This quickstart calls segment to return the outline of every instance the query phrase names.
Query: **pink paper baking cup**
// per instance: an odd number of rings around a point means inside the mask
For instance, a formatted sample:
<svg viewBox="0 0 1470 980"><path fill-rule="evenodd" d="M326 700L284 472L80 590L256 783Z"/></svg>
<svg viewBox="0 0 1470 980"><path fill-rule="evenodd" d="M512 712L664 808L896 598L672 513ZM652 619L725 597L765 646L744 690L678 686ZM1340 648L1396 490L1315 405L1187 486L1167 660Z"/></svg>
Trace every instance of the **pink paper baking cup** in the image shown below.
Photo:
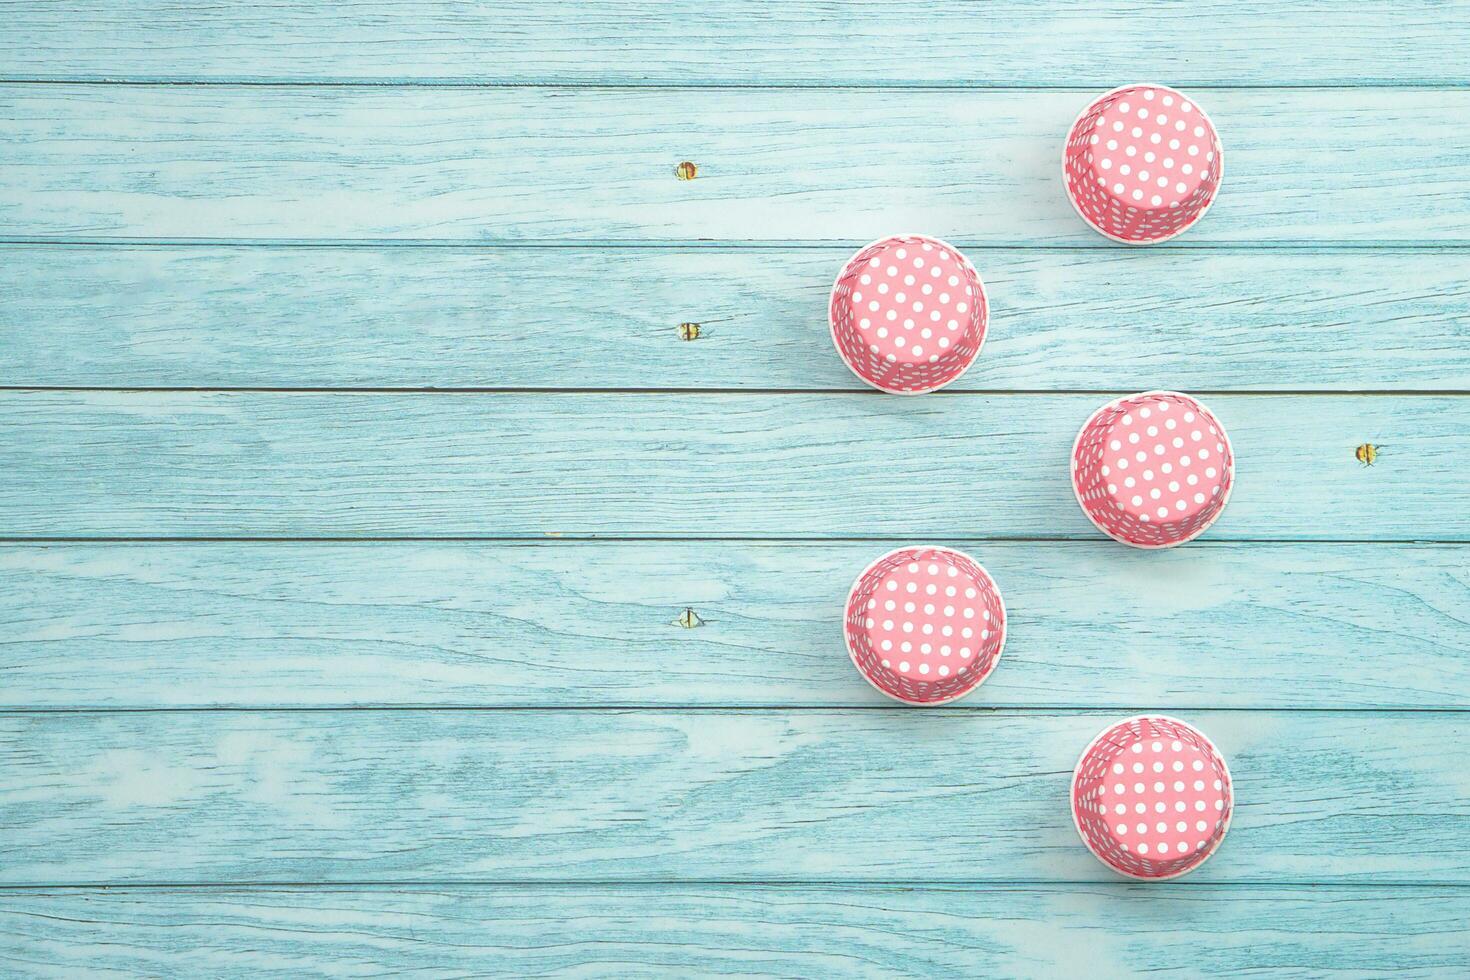
<svg viewBox="0 0 1470 980"><path fill-rule="evenodd" d="M1220 845L1229 827L1233 808L1233 792L1229 772L1222 756L1208 738L1190 725L1167 716L1147 715L1127 719L1106 729L1089 744L1077 764L1071 787L1071 802L1075 825L1085 845L1100 861L1119 874L1138 879L1161 880L1185 874L1202 864Z"/></svg>
<svg viewBox="0 0 1470 980"><path fill-rule="evenodd" d="M980 685L997 666L1005 640L1006 616L1002 597L992 578L973 558L957 550L931 546L912 546L891 551L875 560L857 576L846 602L845 641L853 663L874 688L894 699L913 705L936 705L959 699Z"/></svg>
<svg viewBox="0 0 1470 980"><path fill-rule="evenodd" d="M1235 461L1225 429L1207 408L1192 397L1177 392L1159 391L1131 395L1106 404L1095 412L1080 429L1072 451L1072 486L1082 510L1097 528L1117 541L1140 548L1164 548L1182 544L1202 534L1223 512L1233 487Z"/></svg>
<svg viewBox="0 0 1470 980"><path fill-rule="evenodd" d="M830 297L829 316L832 339L845 364L865 383L891 394L917 394L937 390L961 377L979 354L987 330L988 306L983 284L971 263L957 250L943 241L920 235L899 235L873 242L851 257L837 278Z"/></svg>
<svg viewBox="0 0 1470 980"><path fill-rule="evenodd" d="M1064 148L1063 179L1069 199L1081 217L1098 232L1117 241L1134 244L1158 243L1183 233L1203 216L1216 197L1223 173L1223 152L1216 130L1206 114L1190 99L1169 87L1137 83L1112 90L1093 101L1073 123Z"/></svg>

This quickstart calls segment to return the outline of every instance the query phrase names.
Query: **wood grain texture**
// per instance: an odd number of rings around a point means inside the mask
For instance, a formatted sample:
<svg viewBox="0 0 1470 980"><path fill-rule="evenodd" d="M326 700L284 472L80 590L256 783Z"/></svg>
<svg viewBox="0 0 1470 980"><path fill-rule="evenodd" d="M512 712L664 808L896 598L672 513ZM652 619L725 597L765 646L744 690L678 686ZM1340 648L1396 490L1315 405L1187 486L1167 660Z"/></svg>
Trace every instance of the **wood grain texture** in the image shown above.
<svg viewBox="0 0 1470 980"><path fill-rule="evenodd" d="M50 386L697 388L854 389L860 385L834 354L824 323L831 280L850 254L846 249L552 249L11 246L0 263L0 384ZM1470 390L1470 251L1018 250L983 248L969 252L984 277L993 313L983 359L955 385L956 390L1141 389L1164 383L1183 389ZM701 324L697 341L682 341L677 328L683 321Z"/></svg>
<svg viewBox="0 0 1470 980"><path fill-rule="evenodd" d="M0 606L0 975L422 974L1035 976L1236 975L1459 976L1470 972L1470 628L1465 617L1470 532L1470 293L1470 2L1083 1L718 3L677 11L641 0L200 4L10 0L0 13L0 388L0 454ZM1064 797L1075 755L1099 728L1134 709L1170 710L1202 726L1230 758L1240 807L1223 850L1183 884L1145 888L1115 880L1076 841ZM846 663L835 620L852 573L891 542L929 539L969 548L995 572L1010 603L1012 638L995 679L952 711L912 712L881 702ZM1072 502L1064 467L1075 428L1105 394L1153 386L1214 393L1242 463L1237 497L1205 542L1144 555L1099 539ZM943 235L969 251L989 283L996 316L986 355L955 392L913 401L861 393L828 347L822 306L835 268L861 242L902 229ZM1093 94L1132 78L1196 88L1231 157L1223 195L1207 220L1170 247L1126 252L1087 231L1063 199L1056 160L1067 123ZM1365 440L1384 447L1372 469L1352 458ZM63 537L227 539L44 542Z"/></svg>
<svg viewBox="0 0 1470 980"><path fill-rule="evenodd" d="M0 707L14 710L82 707L605 706L876 706L888 703L863 682L848 660L839 634L842 603L853 576L887 545L720 542L564 542L537 544L400 544L222 544L0 546ZM1470 574L1462 547L1208 544L1153 555L1098 541L1061 544L992 543L971 549L1002 585L1010 630L1001 668L979 692L945 710L1021 707L1452 708L1470 708ZM689 629L675 622L685 607L703 624Z"/></svg>
<svg viewBox="0 0 1470 980"><path fill-rule="evenodd" d="M1120 713L928 713L898 706L868 711L398 711L37 713L0 715L0 754L7 775L0 787L0 884L383 883L417 881L984 881L1072 882L1109 880L1113 875L1080 846L1066 801L1071 772L1082 747ZM1461 763L1470 713L1201 712L1186 715L1218 744L1231 766L1238 807L1223 848L1189 878L1193 882L1470 883L1470 782Z"/></svg>
<svg viewBox="0 0 1470 980"><path fill-rule="evenodd" d="M72 240L429 240L471 242L838 241L854 245L900 231L923 231L959 245L1064 244L1117 249L1078 220L1061 189L1060 154L1067 129L1092 90L1035 92L646 90L0 85L0 227L9 238ZM1212 92L1204 104L1221 132L1228 161L1226 182L1209 216L1179 242L1192 246L1216 242L1469 243L1470 90L1360 90L1348 97L1338 90L1236 90ZM697 180L678 180L673 171L683 159L700 165Z"/></svg>
<svg viewBox="0 0 1470 980"><path fill-rule="evenodd" d="M323 5L301 0L269 4L204 6L175 0L140 0L101 9L82 3L29 0L5 5L9 29L0 40L0 61L8 78L306 81L424 81L709 84L1089 84L1108 89L1124 77L1187 84L1344 84L1470 81L1462 54L1470 38L1470 11L1464 3L1409 0L1369 7L1351 0L1313 0L1286 5L1249 2L1088 3L1083 0L1015 0L984 5L945 0L921 4L792 1L777 5L741 0L676 11L657 3L603 0L553 5L524 0L467 4L428 0Z"/></svg>
<svg viewBox="0 0 1470 980"><path fill-rule="evenodd" d="M0 535L19 538L67 536L517 536L542 535L1004 537L1096 538L1073 498L1067 463L1077 428L1104 399L1098 396L943 394L912 399L880 395L146 393L14 391L0 395ZM1470 400L1459 397L1239 396L1209 398L1241 461L1235 492L1221 520L1208 532L1212 539L1465 540L1470 532L1463 472L1470 450ZM1392 447L1369 469L1356 462L1353 449L1365 440Z"/></svg>
<svg viewBox="0 0 1470 980"><path fill-rule="evenodd" d="M514 976L579 975L656 976L1053 977L1215 976L1257 972L1276 977L1439 977L1470 970L1469 892L1458 888L1141 886L1118 883L1066 886L930 887L542 886L187 890L153 889L0 892L0 964L19 973L143 976L260 974L321 975L433 974Z"/></svg>

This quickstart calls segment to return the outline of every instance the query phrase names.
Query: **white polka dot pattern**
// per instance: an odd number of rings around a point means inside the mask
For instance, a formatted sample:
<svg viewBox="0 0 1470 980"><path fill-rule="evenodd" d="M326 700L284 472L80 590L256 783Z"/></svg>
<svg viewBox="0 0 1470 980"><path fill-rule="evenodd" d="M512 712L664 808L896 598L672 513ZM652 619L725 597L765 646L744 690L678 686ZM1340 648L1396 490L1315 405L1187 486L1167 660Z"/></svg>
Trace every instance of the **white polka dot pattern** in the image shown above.
<svg viewBox="0 0 1470 980"><path fill-rule="evenodd" d="M1182 544L1200 534L1222 513L1233 485L1234 465L1230 443L1223 427L1199 401L1178 392L1148 392L1120 399L1102 407L1083 425L1073 450L1072 471L1074 490L1084 512L1101 531L1121 542L1147 549Z"/></svg>
<svg viewBox="0 0 1470 980"><path fill-rule="evenodd" d="M845 266L832 289L829 311L832 337L838 351L851 370L866 383L889 393L914 394L936 390L959 378L979 354L987 328L988 308L983 286L974 268L962 254L941 240L920 236L896 236L876 242L859 251Z"/></svg>
<svg viewBox="0 0 1470 980"><path fill-rule="evenodd" d="M1069 197L1080 215L1096 230L1112 238L1134 244L1158 242L1182 233L1206 213L1219 188L1223 165L1223 151L1213 125L1197 105L1177 91L1157 85L1134 85L1112 91L1095 100L1073 124L1064 150L1064 180Z"/></svg>
<svg viewBox="0 0 1470 980"><path fill-rule="evenodd" d="M847 601L844 636L853 662L874 687L893 698L913 704L938 704L961 697L981 684L998 663L1005 637L1005 609L995 582L974 559L957 550L935 547L907 547L886 554L867 567L855 581Z"/></svg>
<svg viewBox="0 0 1470 980"><path fill-rule="evenodd" d="M1228 828L1233 806L1233 791L1227 767L1213 744L1194 727L1165 716L1142 716L1123 721L1105 730L1088 746L1073 775L1071 798L1075 823L1087 847L1108 867L1130 877L1156 879L1182 875L1203 863L1218 846Z"/></svg>

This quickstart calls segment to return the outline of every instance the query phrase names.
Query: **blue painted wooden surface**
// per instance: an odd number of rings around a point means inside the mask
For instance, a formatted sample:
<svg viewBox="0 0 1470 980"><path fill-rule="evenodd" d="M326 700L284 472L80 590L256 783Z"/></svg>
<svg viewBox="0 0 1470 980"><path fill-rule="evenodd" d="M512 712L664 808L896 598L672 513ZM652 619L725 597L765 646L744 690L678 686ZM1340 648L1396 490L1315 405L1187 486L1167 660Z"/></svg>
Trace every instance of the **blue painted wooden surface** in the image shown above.
<svg viewBox="0 0 1470 980"><path fill-rule="evenodd" d="M1083 225L1057 186L1061 144L1077 112L1097 91L1075 84L1057 90L775 89L760 93L693 86L665 88L0 84L11 122L0 151L8 192L0 207L8 238L26 241L187 241L578 244L706 242L778 245L838 241L854 248L899 228L922 228L959 246L1069 246L1113 252L1116 246ZM1470 90L1460 89L1299 89L1222 89L1203 103L1224 134L1230 184L1178 248L1260 244L1470 244L1470 193L1463 176L1470 154ZM700 168L695 180L675 179L675 168L686 159Z"/></svg>
<svg viewBox="0 0 1470 980"><path fill-rule="evenodd" d="M810 322L827 298L830 275L851 254L847 248L393 247L389 248L16 246L6 250L9 290L0 309L8 356L0 360L0 384L99 387L513 388L866 390L831 352L830 337ZM995 320L980 363L948 391L1140 390L1163 382L1188 391L1431 391L1463 388L1470 375L1470 253L1463 249L1018 249L997 247L966 250L983 273ZM1212 340L1208 358L1196 349L1202 323ZM588 316L588 283L600 290L596 316ZM682 323L699 324L697 340L681 342Z"/></svg>
<svg viewBox="0 0 1470 980"><path fill-rule="evenodd" d="M1065 975L1208 974L1464 976L1470 967L1470 783L1462 763L1470 698L1470 615L1470 3L1255 2L726 3L676 9L632 1L219 5L16 1L0 29L0 969L5 975L480 974ZM1113 880L1074 840L1064 798L1075 753L1105 721L1132 710L1166 710L1200 722L1231 760L1239 804L1227 843L1195 876L1153 888ZM838 609L851 575L877 551L920 537L976 552L1006 591L1013 631L998 673L974 696L939 712L890 708L853 673L839 642ZM1060 194L1055 163L1065 126L1090 93L1142 77L1191 87L1219 125L1232 162L1219 203L1200 226L1166 247L1124 251L1083 229ZM1117 393L1164 385L1205 393L1234 436L1241 480L1225 519L1189 548L1147 555L1096 538L1066 486L1066 446L1091 407ZM968 248L991 288L995 315L985 354L954 392L910 401L860 391L826 340L824 297L849 248L895 229L939 233ZM935 467L923 483L896 472L894 461ZM1371 469L1352 457L1362 441L1384 446Z"/></svg>

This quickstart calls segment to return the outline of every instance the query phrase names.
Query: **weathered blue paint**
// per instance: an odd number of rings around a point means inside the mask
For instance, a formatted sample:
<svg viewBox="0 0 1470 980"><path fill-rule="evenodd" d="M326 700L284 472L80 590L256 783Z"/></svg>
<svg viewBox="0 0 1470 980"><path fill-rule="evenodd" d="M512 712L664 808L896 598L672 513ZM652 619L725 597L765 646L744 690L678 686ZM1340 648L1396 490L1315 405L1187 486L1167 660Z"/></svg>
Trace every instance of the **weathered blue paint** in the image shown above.
<svg viewBox="0 0 1470 980"><path fill-rule="evenodd" d="M426 393L1 391L0 457L11 475L0 487L0 535L27 538L87 535L170 537L543 537L549 535L682 537L1097 538L1073 497L1067 462L1078 428L1107 395L945 393L914 399L870 393ZM1470 398L1442 396L1222 395L1207 399L1240 458L1238 484L1210 539L1413 540L1470 540L1463 476L1470 454ZM1364 468L1354 456L1363 441L1386 444L1375 466Z"/></svg>
<svg viewBox="0 0 1470 980"><path fill-rule="evenodd" d="M1453 887L1130 885L888 887L861 885L797 886L681 885L281 887L0 892L0 960L15 970L78 974L222 976L330 972L342 974L708 976L971 977L983 969L1007 977L1223 976L1241 972L1293 978L1352 976L1434 977L1463 975L1470 963L1464 891Z"/></svg>
<svg viewBox="0 0 1470 980"><path fill-rule="evenodd" d="M1059 185L1060 158L1067 128L1095 91L780 89L761 92L687 88L631 89L0 84L0 221L11 238L74 241L362 240L540 244L841 242L855 247L898 229L935 234L960 247L1067 245L1112 252L1118 247L1080 222ZM1200 98L1222 135L1227 178L1208 216L1178 244L1470 244L1470 90L1221 89ZM674 170L685 159L700 166L696 180L679 180ZM595 306L597 283L588 282L588 303Z"/></svg>
<svg viewBox="0 0 1470 980"><path fill-rule="evenodd" d="M7 5L8 32L0 36L0 61L9 77L55 79L507 84L561 83L676 86L696 89L702 85L1085 85L1110 89L1122 76L1191 84L1268 86L1466 83L1470 78L1461 43L1470 31L1470 10L1459 0L1404 0L1370 7L1355 0L1197 2L1173 0L1144 4L1100 4L1087 0L928 0L920 5L899 0L727 0L672 12L660 3L590 0L549 5L539 0L485 0L471 5L445 0L364 0L326 12L313 0L278 0L267 6L138 0L104 10L76 0L27 0Z"/></svg>
<svg viewBox="0 0 1470 980"><path fill-rule="evenodd" d="M822 319L834 272L852 254L846 248L610 247L213 247L13 246L0 269L0 333L5 339L0 385L152 387L867 390L835 356ZM969 249L968 254L982 274L993 313L982 360L952 390L1141 390L1164 383L1187 391L1470 391L1470 249ZM696 339L682 340L683 323L699 325ZM1198 348L1202 328L1209 338L1207 356Z"/></svg>
<svg viewBox="0 0 1470 980"><path fill-rule="evenodd" d="M885 705L871 710L838 709L465 711L451 710L46 712L0 714L9 778L0 790L8 850L0 885L453 881L1066 882L1117 880L1079 844L1066 799L1078 752L1118 711L935 712ZM1405 882L1470 884L1470 852L1458 847L1470 830L1462 756L1470 722L1467 712L1286 711L1188 711L1230 761L1237 806L1226 843L1189 881L1242 883Z"/></svg>
<svg viewBox="0 0 1470 980"><path fill-rule="evenodd" d="M854 671L838 644L842 600L855 574L888 545L876 542L550 541L507 543L145 543L0 546L1 707L8 709L239 707L772 707L888 705ZM1129 550L1096 536L1077 542L954 541L983 561L1004 592L1010 627L1003 664L979 692L944 709L963 712L1001 707L1342 708L1460 709L1470 707L1470 572L1460 545L1221 544L1208 540L1160 554Z"/></svg>
<svg viewBox="0 0 1470 980"><path fill-rule="evenodd" d="M479 973L876 975L1379 974L1456 977L1470 971L1467 570L1470 566L1470 141L1470 6L1462 2L1152 3L715 3L688 10L620 1L211 5L139 0L113 7L20 0L0 28L0 375L0 487L0 871L0 973L13 974ZM1074 840L1063 798L1075 753L1105 721L1137 708L1174 711L1202 724L1231 759L1240 805L1225 847L1189 880L1150 889L1113 880ZM915 537L962 545L991 567L1010 601L1012 637L995 678L951 710L914 712L882 704L848 667L835 624L848 580L873 552ZM1082 417L1109 394L1153 386L1209 392L1241 457L1238 495L1205 540L1168 554L1139 554L1098 538L1070 500L1065 452ZM991 288L995 317L985 354L953 393L911 401L861 393L829 349L822 309L833 271L855 244L900 229L941 234L969 249ZM1208 219L1170 246L1125 251L1083 229L1055 179L1062 130L1092 92L1134 79L1197 86L1227 145L1227 185ZM1353 458L1363 441L1383 447L1372 468Z"/></svg>

